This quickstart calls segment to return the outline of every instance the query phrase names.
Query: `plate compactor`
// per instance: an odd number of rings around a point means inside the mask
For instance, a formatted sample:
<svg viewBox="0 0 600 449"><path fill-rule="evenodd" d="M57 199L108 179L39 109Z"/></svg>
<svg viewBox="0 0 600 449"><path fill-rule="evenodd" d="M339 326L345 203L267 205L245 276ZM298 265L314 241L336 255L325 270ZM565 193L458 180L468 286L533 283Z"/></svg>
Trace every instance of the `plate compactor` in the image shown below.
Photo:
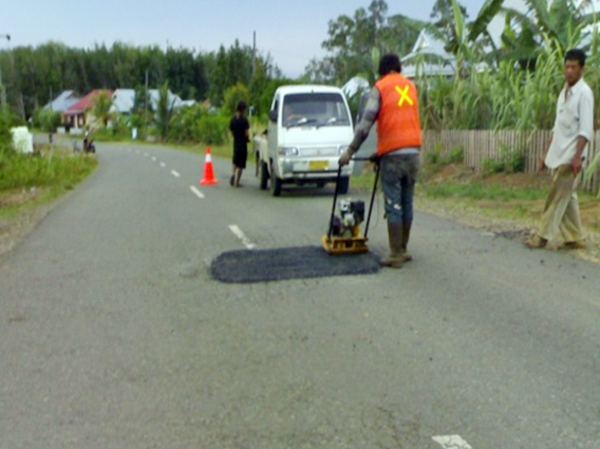
<svg viewBox="0 0 600 449"><path fill-rule="evenodd" d="M367 217L364 234L360 236L360 226L365 217L365 205L364 201L348 199L340 199L339 208L340 215L335 215L341 172L341 166L338 170L332 210L330 220L328 233L322 237L322 244L326 252L331 255L352 254L360 254L368 252L367 237L370 221L379 175L378 165L375 164L376 174ZM354 160L373 160L370 158L355 158Z"/></svg>

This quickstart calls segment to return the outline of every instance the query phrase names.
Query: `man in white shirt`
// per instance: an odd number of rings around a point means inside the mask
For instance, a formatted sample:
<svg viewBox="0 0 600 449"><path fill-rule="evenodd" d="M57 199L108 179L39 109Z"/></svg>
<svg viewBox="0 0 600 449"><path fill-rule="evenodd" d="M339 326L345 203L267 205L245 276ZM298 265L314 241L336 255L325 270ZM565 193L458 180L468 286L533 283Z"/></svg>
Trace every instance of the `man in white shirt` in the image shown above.
<svg viewBox="0 0 600 449"><path fill-rule="evenodd" d="M593 117L594 99L593 92L583 78L586 55L581 49L573 49L566 52L564 66L566 83L558 98L555 122L551 141L541 161L541 170L551 169L553 181L546 202L539 229L536 235L524 243L530 248L544 248L547 242L560 232L564 242L561 248L574 249L584 247L577 195L577 191L582 175L582 167L587 155L589 143L593 137Z"/></svg>

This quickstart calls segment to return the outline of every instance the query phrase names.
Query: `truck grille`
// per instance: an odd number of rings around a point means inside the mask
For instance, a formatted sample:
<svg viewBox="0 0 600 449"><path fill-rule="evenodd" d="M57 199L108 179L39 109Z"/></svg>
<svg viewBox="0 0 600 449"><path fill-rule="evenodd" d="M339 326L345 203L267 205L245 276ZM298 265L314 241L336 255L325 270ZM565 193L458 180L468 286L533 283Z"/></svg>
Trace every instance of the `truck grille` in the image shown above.
<svg viewBox="0 0 600 449"><path fill-rule="evenodd" d="M303 157L318 157L323 156L330 157L338 155L338 147L328 147L308 148L304 147L300 149L300 155Z"/></svg>

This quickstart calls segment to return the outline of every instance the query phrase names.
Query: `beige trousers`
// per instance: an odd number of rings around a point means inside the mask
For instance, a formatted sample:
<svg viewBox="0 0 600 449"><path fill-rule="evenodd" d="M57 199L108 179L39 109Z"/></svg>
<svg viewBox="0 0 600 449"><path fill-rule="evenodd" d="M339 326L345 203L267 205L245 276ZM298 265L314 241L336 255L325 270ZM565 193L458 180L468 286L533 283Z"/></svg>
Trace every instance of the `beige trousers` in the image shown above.
<svg viewBox="0 0 600 449"><path fill-rule="evenodd" d="M578 202L577 189L581 180L582 175L581 171L577 176L574 175L571 165L562 165L552 171L553 182L545 204L544 210L538 235L543 238L549 240L553 239L560 232L565 242L575 242L583 240Z"/></svg>

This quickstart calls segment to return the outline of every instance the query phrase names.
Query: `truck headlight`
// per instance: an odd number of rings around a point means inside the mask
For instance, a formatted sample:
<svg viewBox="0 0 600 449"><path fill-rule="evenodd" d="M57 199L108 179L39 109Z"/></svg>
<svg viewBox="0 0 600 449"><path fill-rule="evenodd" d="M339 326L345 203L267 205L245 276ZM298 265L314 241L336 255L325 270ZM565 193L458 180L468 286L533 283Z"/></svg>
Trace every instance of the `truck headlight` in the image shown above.
<svg viewBox="0 0 600 449"><path fill-rule="evenodd" d="M278 152L279 155L284 156L297 156L299 155L299 151L297 147L279 147Z"/></svg>

